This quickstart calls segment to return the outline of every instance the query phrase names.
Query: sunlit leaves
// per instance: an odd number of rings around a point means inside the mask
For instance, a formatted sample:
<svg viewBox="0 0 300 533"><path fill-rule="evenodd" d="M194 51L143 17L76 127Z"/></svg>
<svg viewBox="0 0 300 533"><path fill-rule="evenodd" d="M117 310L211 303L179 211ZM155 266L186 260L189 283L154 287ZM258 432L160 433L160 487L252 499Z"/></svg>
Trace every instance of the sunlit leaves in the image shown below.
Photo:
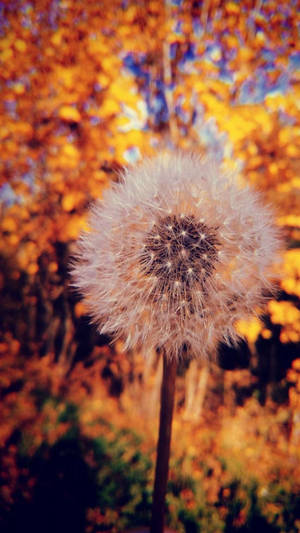
<svg viewBox="0 0 300 533"><path fill-rule="evenodd" d="M78 407L80 430L85 439L98 437L102 428L98 417L108 415L110 423L143 431L146 440L139 446L149 457L154 451L153 426L144 416L153 416L159 394L159 374L137 353L133 362L118 344L113 357L110 348L94 347L90 366L78 362L67 379L77 348L73 323L86 320L81 301L71 307L66 268L70 247L85 224L86 207L117 177L122 166L165 147L220 154L229 169L237 159L246 180L259 189L276 208L278 224L288 240L279 283L279 301L270 300L264 320L240 321L237 326L252 350L250 369L213 373L205 395L202 417L192 424L181 417L190 385L180 376L178 384L178 408L174 428L173 455L179 463L171 462L170 480L179 496L169 491L168 502L174 529L178 527L178 512L199 513L194 523L208 533L243 528L253 501L258 497L271 525L287 532L284 516L291 515L289 504L285 510L281 494L294 491L295 466L299 452L299 359L295 359L287 375L289 406L276 407L269 399L263 408L255 398L265 378L270 397L275 365L268 360L276 350L280 350L281 371L295 357L300 335L299 297L300 293L299 113L300 91L296 68L299 61L297 2L289 2L280 7L276 0L255 3L213 0L209 2L110 0L100 2L31 0L3 3L1 15L0 58L1 63L0 142L1 229L0 252L5 269L0 273L0 284L7 327L0 341L1 368L0 386L3 397L1 408L0 445L7 445L3 466L5 477L1 495L7 506L11 505L20 474L17 464L18 447L8 442L20 432L23 451L30 455L43 443L51 446L67 433L71 422L59 419L66 407L59 394ZM91 533L120 519L116 510L102 511L92 503L87 519ZM107 375L125 387L117 401L107 394L109 381L101 381L105 361ZM236 409L235 392L248 390L250 397L244 406ZM247 485L249 472L261 480L257 493ZM231 503L244 502L230 522L229 511ZM180 474L195 481L196 486L183 486ZM48 391L39 406L35 390ZM284 488L279 496L273 495L278 479ZM26 495L33 489L35 480L29 477ZM265 353L257 355L257 345L265 343ZM88 355L88 341L80 357Z"/></svg>
<svg viewBox="0 0 300 533"><path fill-rule="evenodd" d="M268 306L270 312L271 320L274 324L280 324L283 326L281 331L280 338L283 343L292 342L298 343L300 340L300 310L291 302L282 301L282 302L271 301Z"/></svg>

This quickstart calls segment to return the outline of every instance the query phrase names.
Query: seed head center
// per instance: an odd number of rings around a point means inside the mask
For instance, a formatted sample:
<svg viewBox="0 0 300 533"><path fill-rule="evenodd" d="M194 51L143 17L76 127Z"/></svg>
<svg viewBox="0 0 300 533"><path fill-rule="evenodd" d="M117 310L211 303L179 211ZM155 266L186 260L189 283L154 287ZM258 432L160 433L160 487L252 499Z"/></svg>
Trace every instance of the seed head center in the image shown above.
<svg viewBox="0 0 300 533"><path fill-rule="evenodd" d="M181 287L184 295L189 296L194 285L198 284L202 285L213 272L218 256L218 249L219 243L216 236L216 229L208 227L204 222L197 220L195 216L182 215L178 216L171 215L158 219L146 236L144 242L140 258L140 265L144 274L151 277L156 276L161 294L173 292L175 287Z"/></svg>

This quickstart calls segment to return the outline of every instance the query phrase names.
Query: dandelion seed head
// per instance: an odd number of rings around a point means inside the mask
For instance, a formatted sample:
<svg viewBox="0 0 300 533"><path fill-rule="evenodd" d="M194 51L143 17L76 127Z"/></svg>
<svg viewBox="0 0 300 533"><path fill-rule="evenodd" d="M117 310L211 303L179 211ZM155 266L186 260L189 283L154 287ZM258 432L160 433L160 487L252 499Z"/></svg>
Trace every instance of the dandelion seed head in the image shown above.
<svg viewBox="0 0 300 533"><path fill-rule="evenodd" d="M271 287L271 266L280 248L280 241L269 208L264 207L258 194L246 186L242 187L232 175L224 175L212 160L185 154L159 156L125 172L120 182L105 192L103 199L92 207L90 215L90 229L81 236L72 272L74 284L82 294L92 319L99 327L100 331L125 339L127 347L144 346L144 350L161 347L169 357L178 357L183 351L183 346L188 347L190 357L208 357L214 353L219 342L235 342L239 337L233 325L237 319L249 317L264 300L264 296Z"/></svg>

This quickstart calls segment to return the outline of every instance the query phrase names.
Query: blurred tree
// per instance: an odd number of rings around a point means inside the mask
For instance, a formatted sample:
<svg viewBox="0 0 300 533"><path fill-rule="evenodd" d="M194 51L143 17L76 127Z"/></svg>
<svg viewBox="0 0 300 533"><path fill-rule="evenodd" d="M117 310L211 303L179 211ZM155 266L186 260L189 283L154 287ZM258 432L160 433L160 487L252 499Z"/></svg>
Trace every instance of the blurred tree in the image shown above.
<svg viewBox="0 0 300 533"><path fill-rule="evenodd" d="M262 3L251 2L170 0L142 2L114 0L88 4L82 0L46 0L38 1L15 0L1 4L0 56L4 67L1 72L0 133L1 219L2 312L4 340L9 346L11 337L20 343L22 353L29 355L37 351L42 355L53 353L70 369L73 362L91 354L96 339L95 331L88 327L83 308L68 288L67 266L73 243L84 224L87 205L101 194L110 181L118 179L118 170L126 163L135 162L143 154L151 154L159 147L188 148L212 154L230 168L236 158L244 168L245 177L278 207L278 222L284 229L293 249L286 252L280 304L271 301L266 323L243 325L252 353L252 368L265 380L280 380L287 363L278 355L280 342L287 345L288 363L295 355L295 349L289 346L299 342L298 284L300 275L296 265L298 256L299 226L297 191L299 187L299 135L297 98L299 90L296 68L299 60L297 33L298 14L295 1L281 9L275 0ZM262 371L265 348L257 353L255 343L259 335L270 343L276 362L277 370ZM224 367L231 365L230 356L223 354ZM99 345L108 339L96 338Z"/></svg>

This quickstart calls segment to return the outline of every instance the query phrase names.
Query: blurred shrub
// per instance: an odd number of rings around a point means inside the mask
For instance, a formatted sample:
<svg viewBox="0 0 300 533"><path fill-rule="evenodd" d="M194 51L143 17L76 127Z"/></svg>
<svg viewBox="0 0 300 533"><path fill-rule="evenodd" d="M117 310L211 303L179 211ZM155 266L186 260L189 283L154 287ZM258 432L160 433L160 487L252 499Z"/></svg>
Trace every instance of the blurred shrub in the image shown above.
<svg viewBox="0 0 300 533"><path fill-rule="evenodd" d="M62 533L66 531L94 533L102 531L121 532L124 528L148 523L150 519L154 453L153 418L147 416L143 438L138 435L143 426L139 424L139 405L126 403L132 418L122 412L122 401L112 400L104 383L99 374L104 362L99 362L67 378L59 370L60 365L44 358L32 360L10 359L4 358L1 370L1 393L4 421L1 431L0 472L1 479L0 500L0 526L3 533L14 533L24 528L35 533L39 531ZM173 451L167 497L168 523L178 531L194 533L202 531L209 533L258 531L296 533L299 525L299 498L297 481L297 450L289 447L289 433L284 432L285 425L290 422L290 416L283 407L281 412L269 406L267 411L253 399L232 417L224 407L215 419L211 411L206 412L205 420L201 425L184 421L178 412L174 424ZM144 388L144 394L151 398L151 389ZM298 376L296 366L291 379ZM56 373L48 372L52 365Z"/></svg>

